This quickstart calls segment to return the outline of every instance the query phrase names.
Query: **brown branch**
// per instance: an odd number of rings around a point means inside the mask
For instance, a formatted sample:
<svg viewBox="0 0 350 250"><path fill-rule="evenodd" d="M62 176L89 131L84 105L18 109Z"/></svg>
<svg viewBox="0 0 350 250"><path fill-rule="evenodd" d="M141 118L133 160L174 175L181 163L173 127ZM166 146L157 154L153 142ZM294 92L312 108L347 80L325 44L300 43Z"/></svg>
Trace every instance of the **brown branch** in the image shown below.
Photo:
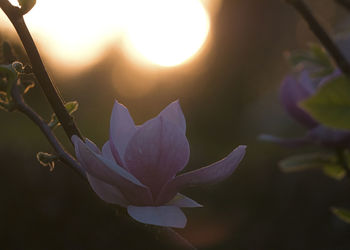
<svg viewBox="0 0 350 250"><path fill-rule="evenodd" d="M349 12L350 10L350 1L348 0L335 0L335 2L347 9Z"/></svg>
<svg viewBox="0 0 350 250"><path fill-rule="evenodd" d="M42 89L54 111L63 128L70 140L73 135L81 136L80 132L75 123L72 116L68 113L64 105L64 102L58 90L53 83L50 78L46 70L36 46L23 18L20 8L14 6L6 0L0 0L0 7L4 12L7 16L13 25L16 30L25 49L30 61L32 65L33 71Z"/></svg>
<svg viewBox="0 0 350 250"><path fill-rule="evenodd" d="M346 76L350 77L350 64L344 56L338 47L329 36L323 27L319 23L313 15L311 11L307 5L301 0L286 0L286 2L293 6L299 13L308 24L310 29L323 45L329 53L333 58L340 69Z"/></svg>
<svg viewBox="0 0 350 250"><path fill-rule="evenodd" d="M25 103L23 98L18 88L19 83L15 83L12 88L12 97L15 103L15 109L23 113L38 126L54 149L59 160L61 161L70 167L76 172L84 179L86 180L85 172L80 165L69 153L65 151L63 147L57 139L51 129L41 117Z"/></svg>

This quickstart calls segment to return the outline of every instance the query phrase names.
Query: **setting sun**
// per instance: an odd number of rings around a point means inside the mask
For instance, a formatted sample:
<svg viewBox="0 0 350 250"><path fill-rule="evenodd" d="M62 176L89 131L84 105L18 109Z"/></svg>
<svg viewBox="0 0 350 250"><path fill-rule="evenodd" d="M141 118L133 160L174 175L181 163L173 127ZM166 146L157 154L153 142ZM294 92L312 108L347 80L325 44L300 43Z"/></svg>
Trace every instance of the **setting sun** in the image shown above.
<svg viewBox="0 0 350 250"><path fill-rule="evenodd" d="M49 51L49 55L69 67L74 67L74 65L85 64L91 63L102 55L107 46L113 42L120 34L120 22L119 15L115 13L118 9L116 5L123 1L99 0L97 5L95 1L73 0L75 1L67 0L53 1L37 0L37 4L25 17L26 22L33 33L39 45L43 47L43 51ZM113 8L109 8L111 2Z"/></svg>
<svg viewBox="0 0 350 250"><path fill-rule="evenodd" d="M134 49L146 59L151 62L162 66L172 66L177 65L185 61L195 54L201 47L205 41L209 30L209 18L201 2L197 0L157 0L141 1L129 1L125 13L129 13L126 17L125 27L126 37L131 46L131 49Z"/></svg>
<svg viewBox="0 0 350 250"><path fill-rule="evenodd" d="M163 66L174 66L182 63L193 57L200 49L206 40L209 32L210 24L209 14L203 5L205 0L99 0L97 5L96 1L70 0L51 1L37 0L36 6L26 15L25 19L37 42L50 57L68 67L72 67L92 63L97 59L102 57L103 53L108 46L121 48L126 50L131 58L141 61Z"/></svg>

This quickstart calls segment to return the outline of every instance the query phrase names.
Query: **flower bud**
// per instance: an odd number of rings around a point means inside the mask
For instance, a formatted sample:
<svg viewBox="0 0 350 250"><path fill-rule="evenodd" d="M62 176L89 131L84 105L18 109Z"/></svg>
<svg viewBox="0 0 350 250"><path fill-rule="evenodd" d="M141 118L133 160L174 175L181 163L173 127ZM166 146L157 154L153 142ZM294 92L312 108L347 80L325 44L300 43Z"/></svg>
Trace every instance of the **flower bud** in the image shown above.
<svg viewBox="0 0 350 250"><path fill-rule="evenodd" d="M33 8L36 3L36 0L18 0L18 2L21 8L21 11L23 15L27 13Z"/></svg>
<svg viewBox="0 0 350 250"><path fill-rule="evenodd" d="M22 73L23 71L23 64L21 63L22 62L16 61L12 63L12 68L18 73Z"/></svg>
<svg viewBox="0 0 350 250"><path fill-rule="evenodd" d="M58 157L55 155L43 152L38 152L36 157L40 164L44 166L48 166L51 172L52 171L54 170L55 162L56 161L58 160Z"/></svg>

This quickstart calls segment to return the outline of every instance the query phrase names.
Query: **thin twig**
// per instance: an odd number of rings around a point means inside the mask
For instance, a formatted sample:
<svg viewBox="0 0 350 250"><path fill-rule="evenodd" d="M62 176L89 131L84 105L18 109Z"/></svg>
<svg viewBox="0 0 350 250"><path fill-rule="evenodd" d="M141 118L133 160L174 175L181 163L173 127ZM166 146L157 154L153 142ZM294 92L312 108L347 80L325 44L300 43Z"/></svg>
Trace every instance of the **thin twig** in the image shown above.
<svg viewBox="0 0 350 250"><path fill-rule="evenodd" d="M344 57L342 53L338 47L329 36L313 15L311 11L307 5L301 0L286 0L286 2L293 6L300 14L308 24L311 30L314 34L320 41L326 49L330 55L331 55L342 72L350 78L350 65L346 58Z"/></svg>
<svg viewBox="0 0 350 250"><path fill-rule="evenodd" d="M24 114L30 119L38 126L54 149L59 159L64 163L70 167L75 171L82 177L86 179L84 171L78 162L67 152L64 149L53 133L51 129L39 115L25 103L23 98L19 91L18 86L19 83L13 85L12 92L12 96L15 103L15 108Z"/></svg>
<svg viewBox="0 0 350 250"><path fill-rule="evenodd" d="M350 1L348 0L335 0L335 2L347 9L349 12L350 10Z"/></svg>
<svg viewBox="0 0 350 250"><path fill-rule="evenodd" d="M72 116L68 113L64 105L64 102L58 90L53 83L50 78L46 70L36 46L23 18L20 8L14 6L7 0L0 0L0 7L4 12L7 16L13 25L17 32L29 58L32 65L33 71L42 89L54 111L63 128L70 140L73 135L81 136L80 132L75 123Z"/></svg>

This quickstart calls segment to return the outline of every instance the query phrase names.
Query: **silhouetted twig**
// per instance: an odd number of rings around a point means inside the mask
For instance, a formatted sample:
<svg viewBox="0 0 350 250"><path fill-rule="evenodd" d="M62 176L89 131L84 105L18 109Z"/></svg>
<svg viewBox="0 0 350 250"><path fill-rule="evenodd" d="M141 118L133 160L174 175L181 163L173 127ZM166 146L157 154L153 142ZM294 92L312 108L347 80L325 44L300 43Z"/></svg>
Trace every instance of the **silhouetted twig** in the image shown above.
<svg viewBox="0 0 350 250"><path fill-rule="evenodd" d="M339 4L340 5L341 5L345 8L350 11L350 0L335 0L335 2Z"/></svg>
<svg viewBox="0 0 350 250"><path fill-rule="evenodd" d="M286 0L286 2L293 6L300 14L308 24L311 30L314 34L320 41L326 49L330 55L331 55L342 72L350 78L350 64L341 52L338 47L329 36L323 27L319 23L313 15L311 11L307 5L301 0Z"/></svg>
<svg viewBox="0 0 350 250"><path fill-rule="evenodd" d="M81 136L81 135L74 121L72 116L68 113L64 105L64 102L57 89L51 80L46 70L39 53L37 48L27 27L23 18L20 8L14 6L7 0L0 0L0 7L4 12L7 16L15 28L17 32L29 58L32 65L33 71L47 98L63 128L70 140L73 135Z"/></svg>
<svg viewBox="0 0 350 250"><path fill-rule="evenodd" d="M18 88L18 82L12 88L12 97L15 103L15 109L23 113L29 118L38 126L49 142L54 149L58 158L64 163L70 167L75 171L82 177L86 180L85 172L77 161L67 152L64 149L53 133L51 129L41 117L30 107L25 103L23 98Z"/></svg>

